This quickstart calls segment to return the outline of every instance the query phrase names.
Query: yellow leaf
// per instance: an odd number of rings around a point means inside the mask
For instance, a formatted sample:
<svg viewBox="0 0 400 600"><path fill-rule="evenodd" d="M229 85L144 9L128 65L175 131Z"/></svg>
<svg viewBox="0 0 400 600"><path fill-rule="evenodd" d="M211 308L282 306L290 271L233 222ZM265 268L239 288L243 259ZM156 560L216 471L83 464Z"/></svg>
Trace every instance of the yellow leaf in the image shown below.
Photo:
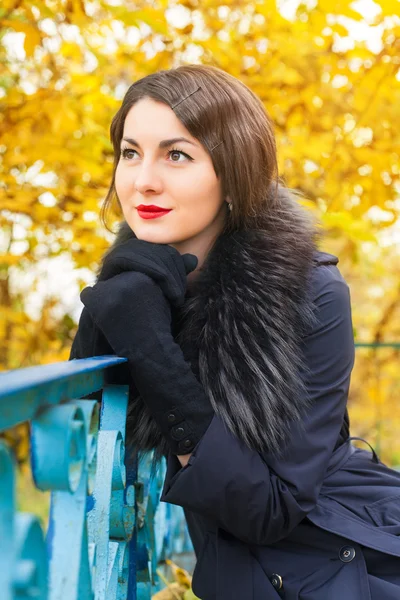
<svg viewBox="0 0 400 600"><path fill-rule="evenodd" d="M27 57L32 57L36 48L41 42L41 37L40 33L36 30L32 28L33 29L25 34L24 47L25 52Z"/></svg>
<svg viewBox="0 0 400 600"><path fill-rule="evenodd" d="M372 231L371 225L366 221L356 220L347 212L341 211L339 212L330 212L323 214L322 219L324 226L328 229L336 229L349 239L357 242L364 241L375 241L375 236Z"/></svg>
<svg viewBox="0 0 400 600"><path fill-rule="evenodd" d="M176 582L177 582L181 585L186 587L186 588L190 587L192 578L186 570L180 567L173 562L167 558L166 562L169 566L172 572L174 578Z"/></svg>
<svg viewBox="0 0 400 600"><path fill-rule="evenodd" d="M184 593L183 600L201 600L196 596L195 596L194 592L190 589Z"/></svg>
<svg viewBox="0 0 400 600"><path fill-rule="evenodd" d="M336 0L336 2L332 4L331 0L318 0L317 8L326 14L343 15L359 21L363 18L361 14L351 8L351 3L347 0Z"/></svg>
<svg viewBox="0 0 400 600"><path fill-rule="evenodd" d="M60 49L60 53L65 57L69 59L76 60L81 60L82 56L82 50L78 44L77 43L69 42L65 42L61 45Z"/></svg>
<svg viewBox="0 0 400 600"><path fill-rule="evenodd" d="M152 600L183 600L183 595L187 589L179 585L179 584L175 582L170 584L165 588L152 596Z"/></svg>
<svg viewBox="0 0 400 600"><path fill-rule="evenodd" d="M9 27L13 29L17 32L21 32L25 34L24 44L24 48L27 56L30 57L32 56L36 47L40 44L41 40L41 33L38 28L29 23L14 19L3 19L0 24L4 27Z"/></svg>
<svg viewBox="0 0 400 600"><path fill-rule="evenodd" d="M395 15L398 17L400 13L400 1L398 0L379 0L379 3L378 3L381 8L384 15Z"/></svg>
<svg viewBox="0 0 400 600"><path fill-rule="evenodd" d="M0 257L0 266L6 266L8 267L19 264L21 261L21 256L17 255L8 254Z"/></svg>
<svg viewBox="0 0 400 600"><path fill-rule="evenodd" d="M337 23L333 25L332 24L331 28L333 32L338 34L341 36L348 36L349 34L349 32L347 28L341 24Z"/></svg>

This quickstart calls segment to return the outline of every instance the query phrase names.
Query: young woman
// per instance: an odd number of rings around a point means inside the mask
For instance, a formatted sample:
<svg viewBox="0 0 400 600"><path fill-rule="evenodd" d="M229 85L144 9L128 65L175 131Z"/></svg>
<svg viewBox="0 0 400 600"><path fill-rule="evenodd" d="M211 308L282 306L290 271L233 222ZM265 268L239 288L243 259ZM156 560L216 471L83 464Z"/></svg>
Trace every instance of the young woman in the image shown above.
<svg viewBox="0 0 400 600"><path fill-rule="evenodd" d="M400 474L382 464L374 453L352 447L346 406L354 353L349 290L337 267L338 258L316 250L315 226L291 193L279 183L273 128L261 102L241 81L214 67L188 65L147 76L131 85L110 128L115 155L114 172L102 215L115 197L123 216L117 237L102 261L96 284L81 292L84 308L70 358L112 353L127 357L131 390L127 435L138 450L154 449L167 457L168 465L162 500L183 506L197 557L192 589L203 600L392 600L400 598Z"/></svg>

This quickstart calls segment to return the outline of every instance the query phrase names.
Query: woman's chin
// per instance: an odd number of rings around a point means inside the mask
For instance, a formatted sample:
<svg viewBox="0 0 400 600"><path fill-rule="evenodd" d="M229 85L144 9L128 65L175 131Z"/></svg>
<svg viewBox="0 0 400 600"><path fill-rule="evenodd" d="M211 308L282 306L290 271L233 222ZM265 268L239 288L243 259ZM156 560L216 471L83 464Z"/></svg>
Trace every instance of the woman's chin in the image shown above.
<svg viewBox="0 0 400 600"><path fill-rule="evenodd" d="M131 227L132 230L138 239L149 242L153 243L174 245L176 242L176 238L167 232L160 232L162 231L154 232L145 231L141 228L136 228L134 229Z"/></svg>

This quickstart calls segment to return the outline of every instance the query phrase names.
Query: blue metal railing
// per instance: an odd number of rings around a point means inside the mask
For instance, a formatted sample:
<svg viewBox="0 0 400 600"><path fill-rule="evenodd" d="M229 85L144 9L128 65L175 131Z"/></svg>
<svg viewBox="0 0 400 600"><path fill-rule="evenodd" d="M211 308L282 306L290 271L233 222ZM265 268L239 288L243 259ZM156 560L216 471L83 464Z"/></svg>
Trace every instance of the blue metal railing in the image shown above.
<svg viewBox="0 0 400 600"><path fill-rule="evenodd" d="M34 482L37 488L51 492L50 516L46 534L35 515L16 512L15 483L16 466L14 456L5 442L0 440L0 580L1 600L34 599L39 600L147 600L162 587L155 572L160 559L192 551L181 508L158 501L165 472L164 462L154 478L150 479L152 455L148 453L140 463L125 462L125 428L129 389L127 385L107 384L107 372L125 362L124 358L102 356L10 371L0 375L0 433L23 422L30 422L30 461ZM355 343L357 348L400 348L400 343ZM102 389L102 402L82 398ZM376 414L377 446L379 448L381 416Z"/></svg>
<svg viewBox="0 0 400 600"><path fill-rule="evenodd" d="M16 464L12 453L6 443L0 440L0 585L2 600L28 599L49 600L147 600L161 587L156 572L158 562L174 554L192 550L184 522L183 511L178 507L158 502L166 469L164 463L156 475L150 480L151 453L139 462L125 463L125 425L129 390L127 385L107 385L106 372L127 360L112 356L82 359L11 371L0 375L0 433L24 421L30 421L30 458L33 480L38 489L51 491L49 524L45 535L36 516L16 512L15 485ZM101 410L97 401L81 398L102 389Z"/></svg>

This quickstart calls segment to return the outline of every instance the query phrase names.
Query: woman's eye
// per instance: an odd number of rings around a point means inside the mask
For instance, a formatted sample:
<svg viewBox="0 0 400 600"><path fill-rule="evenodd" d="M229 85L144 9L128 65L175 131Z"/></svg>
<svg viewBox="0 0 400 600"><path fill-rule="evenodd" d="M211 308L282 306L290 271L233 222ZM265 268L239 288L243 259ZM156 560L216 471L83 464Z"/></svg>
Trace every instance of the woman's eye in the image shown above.
<svg viewBox="0 0 400 600"><path fill-rule="evenodd" d="M134 153L137 151L132 149L127 148L123 148L121 151L121 154L124 159L130 158L126 155L129 153Z"/></svg>
<svg viewBox="0 0 400 600"><path fill-rule="evenodd" d="M186 160L194 160L189 155L184 152L177 149L173 149L168 152L168 156L169 156L172 162L183 162ZM130 160L135 157L129 155L133 153L138 154L136 150L129 148L121 148L121 155L123 159ZM179 160L182 156L184 160Z"/></svg>
<svg viewBox="0 0 400 600"><path fill-rule="evenodd" d="M182 161L172 159L173 155L180 155L184 157L184 159L193 160L189 155L182 151L175 149L173 149L168 153L172 160L172 162L184 162Z"/></svg>

